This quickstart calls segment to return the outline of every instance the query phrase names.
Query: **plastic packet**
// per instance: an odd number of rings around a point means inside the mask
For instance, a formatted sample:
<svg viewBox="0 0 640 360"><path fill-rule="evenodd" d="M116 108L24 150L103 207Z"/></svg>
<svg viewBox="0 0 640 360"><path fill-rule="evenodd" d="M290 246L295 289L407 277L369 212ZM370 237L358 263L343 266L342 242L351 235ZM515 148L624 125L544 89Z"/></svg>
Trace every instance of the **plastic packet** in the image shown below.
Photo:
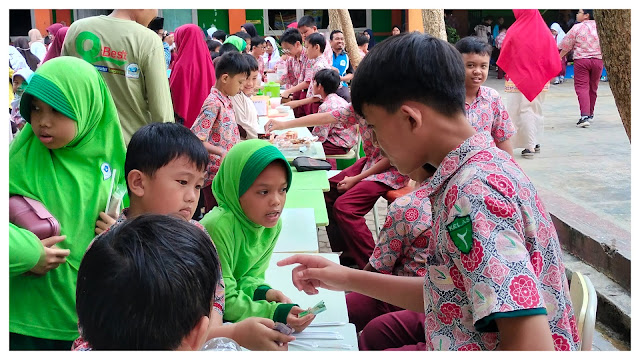
<svg viewBox="0 0 640 360"><path fill-rule="evenodd" d="M235 341L229 338L223 337L217 337L211 339L205 343L201 350L202 351L242 351L240 345Z"/></svg>
<svg viewBox="0 0 640 360"><path fill-rule="evenodd" d="M108 201L105 213L114 219L116 219L119 217L122 206L123 199L126 193L127 189L125 185L119 184L112 190L109 201Z"/></svg>

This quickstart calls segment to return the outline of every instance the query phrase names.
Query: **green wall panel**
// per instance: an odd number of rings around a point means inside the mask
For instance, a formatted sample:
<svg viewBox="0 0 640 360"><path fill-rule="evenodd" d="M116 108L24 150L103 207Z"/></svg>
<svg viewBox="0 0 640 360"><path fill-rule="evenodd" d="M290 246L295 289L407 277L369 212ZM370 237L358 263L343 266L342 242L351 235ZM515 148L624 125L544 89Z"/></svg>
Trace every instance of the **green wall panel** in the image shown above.
<svg viewBox="0 0 640 360"><path fill-rule="evenodd" d="M223 30L229 34L229 17L228 10L212 9L197 9L198 25L204 30L209 29L213 23L218 30Z"/></svg>
<svg viewBox="0 0 640 360"><path fill-rule="evenodd" d="M263 18L264 14L262 9L247 9L246 12L246 16L247 22L249 22L253 23L256 28L257 31L260 36L264 36L264 20Z"/></svg>

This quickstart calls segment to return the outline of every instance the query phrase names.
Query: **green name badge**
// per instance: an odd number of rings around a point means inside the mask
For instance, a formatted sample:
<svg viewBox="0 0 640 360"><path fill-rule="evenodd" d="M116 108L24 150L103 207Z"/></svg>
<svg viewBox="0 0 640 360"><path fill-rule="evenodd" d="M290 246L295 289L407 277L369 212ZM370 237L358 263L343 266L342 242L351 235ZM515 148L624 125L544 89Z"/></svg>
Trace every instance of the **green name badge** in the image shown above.
<svg viewBox="0 0 640 360"><path fill-rule="evenodd" d="M473 235L472 222L469 214L465 216L456 216L454 220L449 224L447 225L447 229L450 236L456 246L462 253L467 254L471 251L473 242Z"/></svg>

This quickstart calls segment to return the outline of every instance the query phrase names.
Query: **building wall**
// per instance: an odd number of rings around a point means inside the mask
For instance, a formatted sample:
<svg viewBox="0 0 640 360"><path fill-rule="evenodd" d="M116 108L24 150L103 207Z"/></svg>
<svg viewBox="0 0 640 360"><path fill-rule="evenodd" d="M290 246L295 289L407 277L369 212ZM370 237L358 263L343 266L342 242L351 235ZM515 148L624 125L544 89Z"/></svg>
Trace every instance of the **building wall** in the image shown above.
<svg viewBox="0 0 640 360"><path fill-rule="evenodd" d="M262 9L247 9L246 12L246 22L249 22L253 23L256 28L258 35L263 36L264 36L264 17L263 13L264 13Z"/></svg>
<svg viewBox="0 0 640 360"><path fill-rule="evenodd" d="M212 24L219 30L223 30L227 33L229 33L229 15L228 10L224 9L201 9L197 10L198 24L201 27L205 30L210 28Z"/></svg>

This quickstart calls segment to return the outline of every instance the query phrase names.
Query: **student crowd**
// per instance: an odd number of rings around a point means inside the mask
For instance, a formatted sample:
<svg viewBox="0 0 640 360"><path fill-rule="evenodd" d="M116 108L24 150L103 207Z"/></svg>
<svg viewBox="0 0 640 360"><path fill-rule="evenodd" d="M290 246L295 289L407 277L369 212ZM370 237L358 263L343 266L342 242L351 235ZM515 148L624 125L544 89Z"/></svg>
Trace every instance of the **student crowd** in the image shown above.
<svg viewBox="0 0 640 360"><path fill-rule="evenodd" d="M60 232L41 239L30 230L10 222L10 350L200 349L208 339L227 336L250 350L286 350L294 337L274 330L276 322L300 332L315 320L285 294L265 283L265 272L282 226L280 218L292 180L290 165L277 147L259 138L258 114L251 98L272 73L283 86L281 98L296 111L296 120L268 120L265 132L311 125L326 154L345 154L360 140L365 156L330 179L331 190L324 195L330 221L327 230L332 250L341 253L340 265L313 255L297 255L280 261L278 265L300 264L291 273L296 288L312 295L320 288L346 290L349 319L358 329L360 350L513 350L576 350L580 341L557 233L533 184L513 158L513 148L523 148L523 157L539 151L540 97L561 68L558 44L537 10L514 10L516 21L500 39L497 65L506 73L507 85L517 97L506 106L497 91L485 86L493 47L480 37L465 37L454 45L418 32L399 34L376 44L370 30L356 39L363 59L355 72L344 49L344 34L336 29L327 37L319 33L313 17L305 16L276 39L260 37L250 22L233 35L204 33L198 25L186 24L167 34L155 10L116 10L109 15L80 19L67 28L57 23L47 29L52 41L47 51L16 40L10 48L11 124L9 195L36 200L60 224ZM411 178L413 191L392 202L378 240L368 228L363 217L388 190L406 188ZM576 33L596 33L591 11L581 11ZM117 189L126 189L128 206L115 212L107 211ZM560 46L563 52L577 45L584 37L570 31ZM593 116L594 97L588 107L581 105L581 116Z"/></svg>

